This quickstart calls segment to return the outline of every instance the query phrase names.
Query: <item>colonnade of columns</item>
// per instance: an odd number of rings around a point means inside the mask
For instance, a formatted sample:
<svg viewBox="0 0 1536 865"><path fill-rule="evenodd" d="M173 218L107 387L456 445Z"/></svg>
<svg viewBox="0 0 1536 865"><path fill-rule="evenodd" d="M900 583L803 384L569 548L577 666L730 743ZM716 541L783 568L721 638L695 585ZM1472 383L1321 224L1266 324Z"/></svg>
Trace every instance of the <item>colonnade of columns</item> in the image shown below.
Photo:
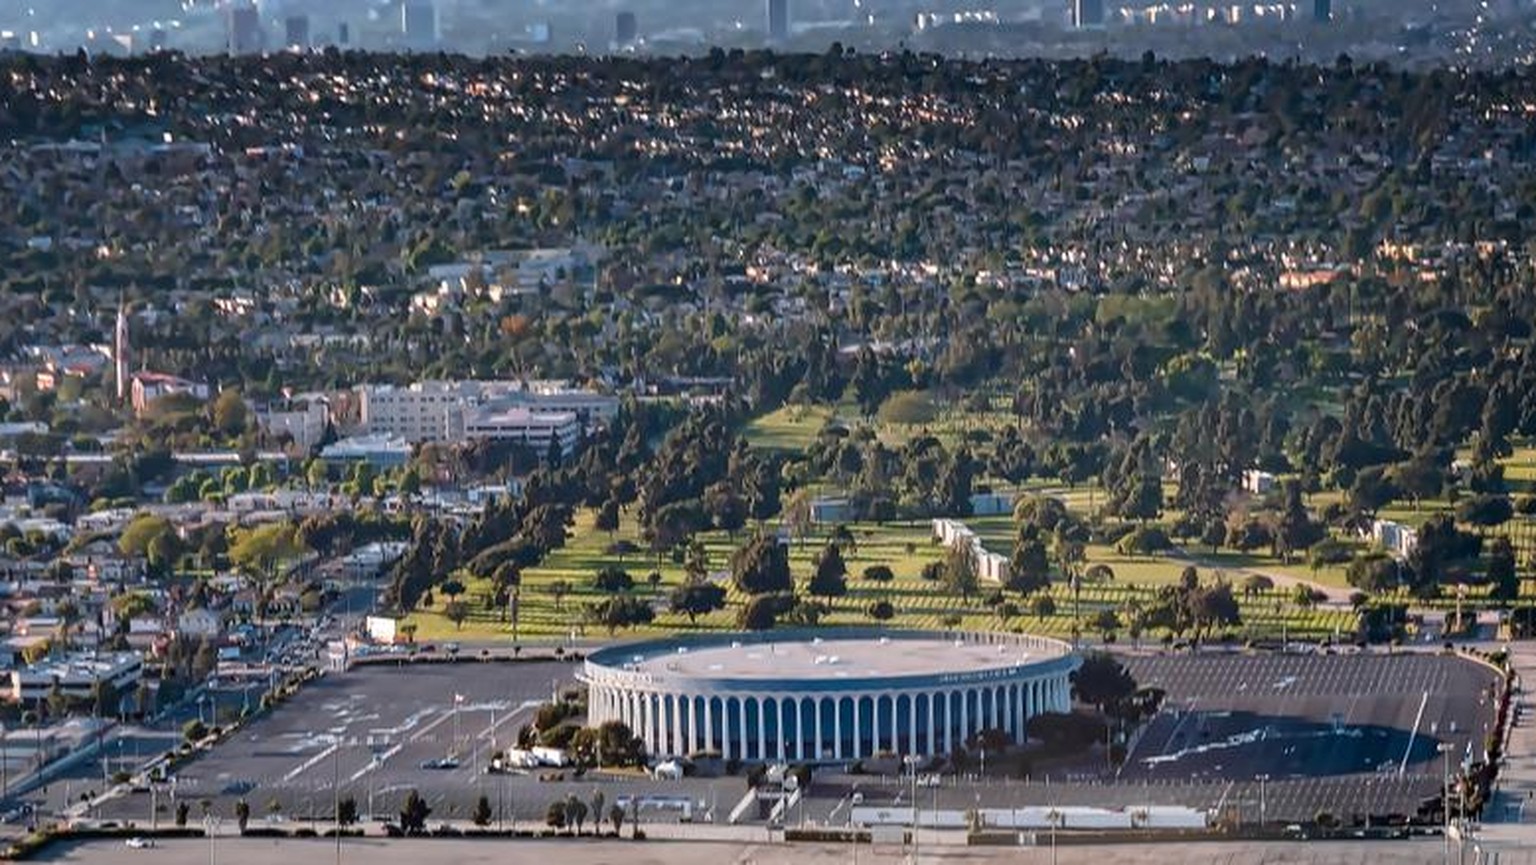
<svg viewBox="0 0 1536 865"><path fill-rule="evenodd" d="M664 757L714 751L725 759L789 761L858 759L883 753L928 755L951 752L982 729L999 729L1017 741L1023 740L1028 719L1041 713L1070 711L1070 686L1065 673L1032 679L942 688L848 693L702 694L665 693L594 682L589 693L589 720L595 726L610 720L623 721L641 739L648 754Z"/></svg>

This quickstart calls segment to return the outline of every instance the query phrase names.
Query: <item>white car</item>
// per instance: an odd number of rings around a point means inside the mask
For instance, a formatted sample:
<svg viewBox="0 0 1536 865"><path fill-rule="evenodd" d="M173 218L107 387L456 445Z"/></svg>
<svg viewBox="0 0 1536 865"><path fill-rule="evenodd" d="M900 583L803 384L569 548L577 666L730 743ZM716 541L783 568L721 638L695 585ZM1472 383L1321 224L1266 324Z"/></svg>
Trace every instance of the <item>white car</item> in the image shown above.
<svg viewBox="0 0 1536 865"><path fill-rule="evenodd" d="M153 839L138 837L133 837L126 840L126 846L133 849L148 849L155 847Z"/></svg>

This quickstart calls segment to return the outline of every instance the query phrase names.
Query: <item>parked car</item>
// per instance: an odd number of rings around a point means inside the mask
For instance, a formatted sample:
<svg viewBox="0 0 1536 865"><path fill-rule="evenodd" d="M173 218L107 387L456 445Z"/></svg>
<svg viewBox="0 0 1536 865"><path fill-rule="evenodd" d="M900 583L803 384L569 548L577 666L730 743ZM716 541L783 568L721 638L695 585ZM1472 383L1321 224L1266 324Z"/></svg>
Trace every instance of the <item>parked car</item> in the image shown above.
<svg viewBox="0 0 1536 865"><path fill-rule="evenodd" d="M427 770L448 770L457 769L460 765L458 760L450 757L436 758L424 761L420 764L420 768Z"/></svg>

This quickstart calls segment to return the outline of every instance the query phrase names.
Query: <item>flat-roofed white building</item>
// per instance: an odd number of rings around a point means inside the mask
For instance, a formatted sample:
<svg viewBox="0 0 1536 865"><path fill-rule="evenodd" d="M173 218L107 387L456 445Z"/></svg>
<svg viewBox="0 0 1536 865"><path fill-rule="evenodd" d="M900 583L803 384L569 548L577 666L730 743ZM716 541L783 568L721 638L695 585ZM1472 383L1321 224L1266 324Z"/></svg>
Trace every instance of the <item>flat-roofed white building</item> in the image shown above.
<svg viewBox="0 0 1536 865"><path fill-rule="evenodd" d="M110 682L120 694L131 691L137 686L142 674L142 657L134 652L92 655L78 654L56 659L46 659L35 664L10 671L8 699L13 702L30 703L46 699L56 685L65 696L80 699L90 698L98 682Z"/></svg>
<svg viewBox="0 0 1536 865"><path fill-rule="evenodd" d="M522 408L537 413L572 413L584 425L593 426L610 421L618 413L619 401L615 396L566 387L558 382L469 381L421 381L406 386L365 385L358 388L360 423L368 434L397 435L412 443L431 441L458 441L475 437L466 428L470 418L479 412Z"/></svg>
<svg viewBox="0 0 1536 865"><path fill-rule="evenodd" d="M562 455L571 455L582 433L582 424L573 412L540 412L520 407L495 410L485 410L472 415L464 421L465 438L523 442L540 453L548 452L552 442L558 442Z"/></svg>

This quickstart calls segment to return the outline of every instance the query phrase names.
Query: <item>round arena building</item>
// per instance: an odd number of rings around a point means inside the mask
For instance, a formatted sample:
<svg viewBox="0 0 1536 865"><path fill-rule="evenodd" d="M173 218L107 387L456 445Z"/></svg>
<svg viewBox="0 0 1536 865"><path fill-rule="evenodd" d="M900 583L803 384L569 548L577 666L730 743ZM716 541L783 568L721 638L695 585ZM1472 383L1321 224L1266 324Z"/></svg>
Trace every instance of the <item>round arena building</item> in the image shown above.
<svg viewBox="0 0 1536 865"><path fill-rule="evenodd" d="M589 685L589 723L595 726L614 719L628 724L653 756L668 757L713 752L724 758L752 761L821 761L855 759L883 754L928 755L950 753L978 731L996 728L1021 741L1030 716L1070 710L1070 675L1081 662L1066 642L1018 634L903 631L862 628L724 634L660 639L603 648L588 655L581 678Z"/></svg>

